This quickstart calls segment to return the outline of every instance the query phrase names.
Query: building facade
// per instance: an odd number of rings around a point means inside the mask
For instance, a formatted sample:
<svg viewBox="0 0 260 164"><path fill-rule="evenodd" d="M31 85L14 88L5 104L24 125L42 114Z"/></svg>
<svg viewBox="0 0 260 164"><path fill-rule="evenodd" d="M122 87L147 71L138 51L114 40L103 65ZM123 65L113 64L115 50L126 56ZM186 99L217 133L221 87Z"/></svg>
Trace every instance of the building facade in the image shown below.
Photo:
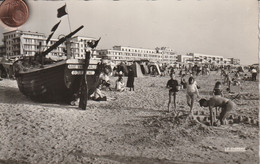
<svg viewBox="0 0 260 164"><path fill-rule="evenodd" d="M148 49L142 48L137 48L122 46L114 46L113 49L108 49L98 50L98 56L103 59L110 59L113 63L118 64L122 62L135 61L147 61L163 63L166 62L168 63L177 61L177 55L171 50L167 48Z"/></svg>
<svg viewBox="0 0 260 164"><path fill-rule="evenodd" d="M223 61L223 65L231 65L232 63L230 58L224 58Z"/></svg>
<svg viewBox="0 0 260 164"><path fill-rule="evenodd" d="M176 63L178 59L177 58L178 56L175 51L167 47L163 47L159 48L157 46L156 50L158 54L159 53L163 55L162 56L161 62L164 63Z"/></svg>
<svg viewBox="0 0 260 164"><path fill-rule="evenodd" d="M224 64L224 57L222 56L209 55L197 53L190 53L186 55L191 56L192 56L194 63L200 63L204 64L204 63L220 65Z"/></svg>
<svg viewBox="0 0 260 164"><path fill-rule="evenodd" d="M177 62L181 63L185 63L190 64L188 63L193 63L193 57L192 56L184 55L178 55L177 58Z"/></svg>
<svg viewBox="0 0 260 164"><path fill-rule="evenodd" d="M4 37L3 40L4 45L0 45L0 56L4 56L8 58L11 58L15 56L22 56L20 55L29 56L34 56L37 52L41 52L45 50L58 41L60 39L52 39L46 44L47 37L42 33L26 31L14 30L16 31L12 31L4 33L3 34ZM84 53L87 48L88 50L87 42L89 41L96 40L95 38L85 37L80 37L76 36L68 40L70 44L63 43L49 53L46 57L53 58L51 59L57 60L66 58L64 53L68 50L71 54L73 58L84 58ZM96 54L94 51L94 55Z"/></svg>
<svg viewBox="0 0 260 164"><path fill-rule="evenodd" d="M233 58L229 58L231 63L231 64L236 65L240 65L240 59Z"/></svg>
<svg viewBox="0 0 260 164"><path fill-rule="evenodd" d="M71 39L72 47L71 45L72 51L72 53L75 58L80 59L84 58L85 50L90 50L89 46L88 46L87 42L90 42L94 40L98 40L96 38L90 37L76 36ZM93 52L92 50L92 56L96 57L97 55L97 53L95 49Z"/></svg>
<svg viewBox="0 0 260 164"><path fill-rule="evenodd" d="M6 53L6 49L5 45L0 45L0 58L4 56Z"/></svg>
<svg viewBox="0 0 260 164"><path fill-rule="evenodd" d="M206 64L223 65L238 65L240 64L240 60L239 59L229 58L224 58L223 56L209 55L197 53L190 53L186 55L178 55L178 62L183 63L187 63L202 64Z"/></svg>
<svg viewBox="0 0 260 164"><path fill-rule="evenodd" d="M35 54L48 48L53 44L59 40L57 39L51 39L47 45L46 42L46 36L42 33L26 31L15 30L10 32L3 33L4 38L3 40L6 51L4 55L8 58L10 58L14 56L18 56L22 55L27 56L34 56ZM64 56L64 52L63 49L65 48L65 44L63 43L49 54L47 55L50 57L59 57Z"/></svg>

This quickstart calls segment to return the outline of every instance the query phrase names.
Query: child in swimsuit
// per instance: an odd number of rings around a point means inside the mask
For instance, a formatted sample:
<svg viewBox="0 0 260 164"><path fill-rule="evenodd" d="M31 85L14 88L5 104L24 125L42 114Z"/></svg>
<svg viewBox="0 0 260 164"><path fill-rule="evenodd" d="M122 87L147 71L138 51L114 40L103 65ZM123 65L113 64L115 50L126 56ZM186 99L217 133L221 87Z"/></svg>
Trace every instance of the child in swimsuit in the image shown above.
<svg viewBox="0 0 260 164"><path fill-rule="evenodd" d="M176 94L179 90L178 81L174 79L174 75L172 74L170 75L171 79L169 80L168 81L166 87L169 88L170 88L169 93L169 97L168 108L168 112L170 112L170 106L172 99L173 96L174 107L174 111L176 111Z"/></svg>
<svg viewBox="0 0 260 164"><path fill-rule="evenodd" d="M190 112L192 116L193 114L193 107L196 96L199 97L199 92L197 86L194 82L194 78L192 77L190 77L188 81L187 90L187 96L186 94L187 99L187 103L190 108Z"/></svg>

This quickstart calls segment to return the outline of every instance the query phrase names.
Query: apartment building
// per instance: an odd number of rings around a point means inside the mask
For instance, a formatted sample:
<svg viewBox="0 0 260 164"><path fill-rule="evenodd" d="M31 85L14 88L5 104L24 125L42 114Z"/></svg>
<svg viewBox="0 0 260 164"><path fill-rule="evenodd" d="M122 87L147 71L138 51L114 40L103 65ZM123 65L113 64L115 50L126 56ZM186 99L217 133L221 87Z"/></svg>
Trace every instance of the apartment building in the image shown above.
<svg viewBox="0 0 260 164"><path fill-rule="evenodd" d="M231 59L232 58L224 58L223 61L223 65L231 65L232 64Z"/></svg>
<svg viewBox="0 0 260 164"><path fill-rule="evenodd" d="M16 31L12 31L4 33L3 34L4 38L3 39L5 50L6 50L4 56L9 57L23 55L27 56L31 56L35 55L35 53L42 51L43 51L49 47L53 44L59 40L57 39L51 39L48 44L47 46L46 43L46 36L42 33L26 31L14 30ZM64 52L63 49L65 48L65 44L63 43L49 54L47 55L50 57L54 56L55 57L59 57L64 56Z"/></svg>
<svg viewBox="0 0 260 164"><path fill-rule="evenodd" d="M178 55L177 58L177 62L182 63L193 63L193 57L192 56L184 55Z"/></svg>
<svg viewBox="0 0 260 164"><path fill-rule="evenodd" d="M233 58L229 58L231 63L231 64L236 65L240 65L240 59Z"/></svg>
<svg viewBox="0 0 260 164"><path fill-rule="evenodd" d="M169 62L173 62L177 61L177 56L175 56L175 53L171 50L166 48L160 49L162 48L152 49L138 48L123 46L113 46L113 49L110 49L98 50L98 56L103 59L109 59L115 63L116 64L123 62L131 61L142 60L146 61L147 60L153 62L158 62L162 63L166 61Z"/></svg>
<svg viewBox="0 0 260 164"><path fill-rule="evenodd" d="M184 63L207 64L224 65L238 65L240 64L240 60L239 59L231 58L224 58L223 56L209 55L197 53L190 53L186 55L178 55L178 62Z"/></svg>
<svg viewBox="0 0 260 164"><path fill-rule="evenodd" d="M206 63L215 64L219 65L224 64L224 57L222 56L211 55L196 53L190 53L186 55L194 57L193 58L194 63Z"/></svg>
<svg viewBox="0 0 260 164"><path fill-rule="evenodd" d="M4 56L6 53L6 49L5 45L0 45L0 58Z"/></svg>
<svg viewBox="0 0 260 164"><path fill-rule="evenodd" d="M57 39L52 39L46 44L47 37L42 33L26 31L14 30L16 31L12 31L4 33L3 34L4 38L3 39L4 45L0 45L0 55L8 57L23 55L28 56L33 56L38 52L46 50L48 48L59 40L59 39L64 36L61 36ZM84 53L86 48L87 49L88 48L87 43L88 41L97 40L94 38L76 36L67 41L71 41L70 42L67 46L65 42L61 44L56 48L50 52L47 56L53 59L59 60L60 59L64 59L65 57L65 53L67 50L71 52L72 57L77 58L84 58ZM93 55L97 54L96 53L95 51Z"/></svg>
<svg viewBox="0 0 260 164"><path fill-rule="evenodd" d="M162 56L161 62L164 63L176 63L177 61L177 55L175 51L167 47L163 47L159 48L157 46L156 50L158 54L159 53L163 55Z"/></svg>
<svg viewBox="0 0 260 164"><path fill-rule="evenodd" d="M84 58L85 50L90 50L90 48L87 43L88 42L90 42L94 40L98 40L96 38L90 37L76 36L71 39L72 47L71 45L72 51L72 53L74 57L80 59ZM97 52L95 50L92 52L92 56L96 57L97 56Z"/></svg>

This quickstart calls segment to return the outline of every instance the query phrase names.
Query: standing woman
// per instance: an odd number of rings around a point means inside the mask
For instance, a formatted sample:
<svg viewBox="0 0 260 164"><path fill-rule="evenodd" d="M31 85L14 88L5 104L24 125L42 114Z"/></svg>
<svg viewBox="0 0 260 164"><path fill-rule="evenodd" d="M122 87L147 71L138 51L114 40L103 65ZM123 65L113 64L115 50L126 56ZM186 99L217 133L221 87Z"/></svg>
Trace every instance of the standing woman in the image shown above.
<svg viewBox="0 0 260 164"><path fill-rule="evenodd" d="M187 103L190 108L190 112L192 116L193 114L193 107L196 96L199 97L199 92L197 86L194 82L195 81L193 77L190 77L188 81L187 90L187 96L186 94L187 99Z"/></svg>
<svg viewBox="0 0 260 164"><path fill-rule="evenodd" d="M131 88L130 89L131 92L132 87L134 92L134 79L135 77L134 72L131 67L129 69L127 83L127 87Z"/></svg>

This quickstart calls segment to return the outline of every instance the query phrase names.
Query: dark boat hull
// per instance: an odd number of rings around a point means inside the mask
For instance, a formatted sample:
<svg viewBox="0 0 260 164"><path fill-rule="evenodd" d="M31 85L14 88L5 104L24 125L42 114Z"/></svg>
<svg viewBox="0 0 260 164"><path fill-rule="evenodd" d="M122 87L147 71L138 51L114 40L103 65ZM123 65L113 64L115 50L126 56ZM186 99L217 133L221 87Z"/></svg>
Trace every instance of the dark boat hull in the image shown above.
<svg viewBox="0 0 260 164"><path fill-rule="evenodd" d="M48 65L43 68L33 69L27 72L20 72L17 77L16 76L19 89L23 94L32 99L39 102L69 102L74 99L78 93L80 86L80 82L83 75L78 72L84 72L78 68L74 69L69 67L69 65L79 65L79 63L68 64L65 60L57 63ZM95 89L97 84L98 78L94 75L87 75L87 81L90 95Z"/></svg>

